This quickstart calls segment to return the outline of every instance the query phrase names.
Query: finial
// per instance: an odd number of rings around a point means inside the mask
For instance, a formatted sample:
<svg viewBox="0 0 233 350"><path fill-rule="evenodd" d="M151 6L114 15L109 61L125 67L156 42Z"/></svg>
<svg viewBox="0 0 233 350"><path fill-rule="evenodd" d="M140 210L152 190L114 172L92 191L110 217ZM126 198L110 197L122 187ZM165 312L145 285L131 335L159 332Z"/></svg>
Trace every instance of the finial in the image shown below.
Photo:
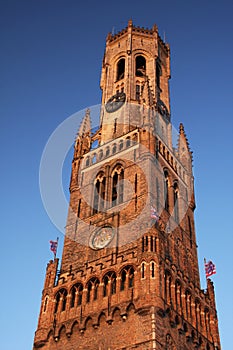
<svg viewBox="0 0 233 350"><path fill-rule="evenodd" d="M128 22L128 27L132 27L133 25L132 19L131 18Z"/></svg>
<svg viewBox="0 0 233 350"><path fill-rule="evenodd" d="M180 123L179 127L179 131L180 133L184 133L184 127L182 123Z"/></svg>

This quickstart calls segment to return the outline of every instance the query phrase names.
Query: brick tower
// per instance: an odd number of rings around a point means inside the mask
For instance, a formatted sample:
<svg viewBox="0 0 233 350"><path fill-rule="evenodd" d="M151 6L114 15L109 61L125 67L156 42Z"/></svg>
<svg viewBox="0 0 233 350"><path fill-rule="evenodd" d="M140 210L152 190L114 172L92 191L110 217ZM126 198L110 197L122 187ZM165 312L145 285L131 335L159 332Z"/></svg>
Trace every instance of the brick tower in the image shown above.
<svg viewBox="0 0 233 350"><path fill-rule="evenodd" d="M130 20L128 26L117 34L107 36L101 79L102 99L98 130L92 131L90 111L86 111L75 142L70 185L70 203L61 265L58 272L58 259L48 262L42 298L38 326L35 336L33 349L60 350L173 349L205 349L220 350L220 343L213 283L208 278L206 292L200 286L194 218L195 203L192 168L192 156L183 125L180 126L175 146L170 119L169 83L170 73L170 47L162 41L155 25L151 30L135 27Z"/></svg>

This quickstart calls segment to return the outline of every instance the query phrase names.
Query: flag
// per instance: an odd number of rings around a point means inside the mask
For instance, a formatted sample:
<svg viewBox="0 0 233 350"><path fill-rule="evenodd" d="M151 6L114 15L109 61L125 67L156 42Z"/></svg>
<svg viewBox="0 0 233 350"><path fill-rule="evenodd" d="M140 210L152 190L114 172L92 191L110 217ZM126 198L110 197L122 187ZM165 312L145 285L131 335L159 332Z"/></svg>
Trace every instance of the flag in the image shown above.
<svg viewBox="0 0 233 350"><path fill-rule="evenodd" d="M56 256L58 242L58 241L59 240L55 241L50 240L50 249L54 254Z"/></svg>
<svg viewBox="0 0 233 350"><path fill-rule="evenodd" d="M214 274L216 274L216 268L212 261L208 261L207 263L205 260L205 270L206 278Z"/></svg>
<svg viewBox="0 0 233 350"><path fill-rule="evenodd" d="M151 210L150 214L151 218L156 220L157 222L159 220L159 216L156 210L153 206L151 206Z"/></svg>

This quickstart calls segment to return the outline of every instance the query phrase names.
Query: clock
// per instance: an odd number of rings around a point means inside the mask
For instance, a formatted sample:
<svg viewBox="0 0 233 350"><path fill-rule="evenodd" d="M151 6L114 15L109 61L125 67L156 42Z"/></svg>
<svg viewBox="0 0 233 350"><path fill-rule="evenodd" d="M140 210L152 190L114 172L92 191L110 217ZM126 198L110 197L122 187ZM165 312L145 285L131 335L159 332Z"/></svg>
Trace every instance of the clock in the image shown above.
<svg viewBox="0 0 233 350"><path fill-rule="evenodd" d="M90 238L89 244L92 249L98 250L103 248L107 246L112 240L114 236L114 231L112 227L110 226L107 226L100 228L93 232Z"/></svg>
<svg viewBox="0 0 233 350"><path fill-rule="evenodd" d="M107 102L105 106L106 111L109 113L115 112L116 111L120 108L121 108L124 103L126 99L126 94L123 92L118 92L110 98Z"/></svg>

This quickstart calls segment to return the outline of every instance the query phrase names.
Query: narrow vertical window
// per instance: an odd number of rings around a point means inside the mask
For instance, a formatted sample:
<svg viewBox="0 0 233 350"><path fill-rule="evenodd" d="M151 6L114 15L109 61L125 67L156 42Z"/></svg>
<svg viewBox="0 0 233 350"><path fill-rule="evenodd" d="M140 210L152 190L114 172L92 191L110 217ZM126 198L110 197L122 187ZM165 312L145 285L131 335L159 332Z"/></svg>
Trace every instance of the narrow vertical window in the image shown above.
<svg viewBox="0 0 233 350"><path fill-rule="evenodd" d="M122 292L125 288L126 276L126 272L124 269L121 274L121 280L120 289Z"/></svg>
<svg viewBox="0 0 233 350"><path fill-rule="evenodd" d="M138 84L136 84L136 100L139 101L140 99L140 85Z"/></svg>
<svg viewBox="0 0 233 350"><path fill-rule="evenodd" d="M142 279L145 278L145 263L142 263L141 268L141 275Z"/></svg>
<svg viewBox="0 0 233 350"><path fill-rule="evenodd" d="M192 242L193 244L192 235L192 229L191 220L189 216L188 217L188 226L189 230L190 244L191 249L192 247Z"/></svg>
<svg viewBox="0 0 233 350"><path fill-rule="evenodd" d="M132 288L134 284L134 269L131 267L129 271L129 286L128 284L129 288Z"/></svg>
<svg viewBox="0 0 233 350"><path fill-rule="evenodd" d="M169 186L168 173L165 169L164 174L164 206L165 210L169 211Z"/></svg>
<svg viewBox="0 0 233 350"><path fill-rule="evenodd" d="M179 215L178 200L178 185L175 181L173 188L173 192L174 206L174 218L177 223L179 219Z"/></svg>
<svg viewBox="0 0 233 350"><path fill-rule="evenodd" d="M137 174L135 174L135 182L134 180L135 186L134 185L135 188L135 195L137 192Z"/></svg>
<svg viewBox="0 0 233 350"><path fill-rule="evenodd" d="M153 261L151 264L151 277L154 278L155 276L155 264Z"/></svg>
<svg viewBox="0 0 233 350"><path fill-rule="evenodd" d="M114 174L112 178L112 206L115 206L123 202L124 192L124 170L121 168L117 168L114 172Z"/></svg>

